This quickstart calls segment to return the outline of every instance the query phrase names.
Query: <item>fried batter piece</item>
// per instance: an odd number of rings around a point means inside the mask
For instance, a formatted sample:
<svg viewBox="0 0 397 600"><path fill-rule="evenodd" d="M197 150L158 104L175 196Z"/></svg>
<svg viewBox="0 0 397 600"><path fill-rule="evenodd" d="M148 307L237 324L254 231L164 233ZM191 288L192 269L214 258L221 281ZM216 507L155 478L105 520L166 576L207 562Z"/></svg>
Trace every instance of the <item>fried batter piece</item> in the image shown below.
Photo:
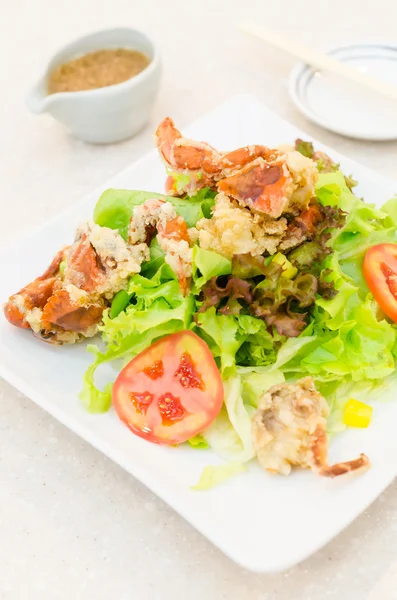
<svg viewBox="0 0 397 600"><path fill-rule="evenodd" d="M253 442L260 465L271 473L290 474L292 467L296 466L304 468L309 468L323 476L333 477L368 467L370 463L366 455L362 454L355 460L339 463L329 466L327 458L328 452L328 443L326 431L326 420L329 413L329 408L325 398L316 390L312 377L306 377L292 384L284 383L273 386L263 395L253 419L252 426Z"/></svg>
<svg viewBox="0 0 397 600"><path fill-rule="evenodd" d="M286 252L293 249L312 237L316 230L316 225L324 218L320 208L317 204L311 205L288 223L285 217L274 219L263 213L254 213L248 208L243 207L223 193L220 193L216 196L211 218L198 221L195 228L190 229L189 233L193 241L198 242L202 248L216 252L228 258L241 254L250 254L254 256L266 254L273 255L277 252Z"/></svg>
<svg viewBox="0 0 397 600"><path fill-rule="evenodd" d="M202 219L197 222L195 230L190 230L191 235L197 240L202 248L216 252L230 259L235 255L248 253L254 256L259 256L266 252L271 255L275 254L280 243L287 230L287 220L283 217L277 220L272 219L265 214L253 213L229 198L224 193L219 193L216 197L211 219Z"/></svg>

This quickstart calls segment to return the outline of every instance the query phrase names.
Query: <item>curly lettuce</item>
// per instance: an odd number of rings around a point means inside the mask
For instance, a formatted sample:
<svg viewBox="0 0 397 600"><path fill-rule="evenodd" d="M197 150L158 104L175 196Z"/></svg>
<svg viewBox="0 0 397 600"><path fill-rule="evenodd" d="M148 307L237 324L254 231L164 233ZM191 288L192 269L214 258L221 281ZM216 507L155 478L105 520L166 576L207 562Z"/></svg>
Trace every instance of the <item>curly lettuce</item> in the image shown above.
<svg viewBox="0 0 397 600"><path fill-rule="evenodd" d="M340 207L346 214L346 220L344 225L341 229L335 230L330 243L334 251L338 252L339 262L343 272L351 278L359 288L363 298L369 291L362 272L362 264L366 251L374 245L381 243L397 243L397 197L392 198L379 209L372 204L368 204L354 195L347 185L341 172L320 175L316 187L316 195L321 204Z"/></svg>
<svg viewBox="0 0 397 600"><path fill-rule="evenodd" d="M308 143L299 142L299 152L316 159L319 175L316 192L322 216L312 237L285 255L270 257L235 256L232 261L216 253L194 246L191 294L185 298L181 293L176 275L165 261L164 255L155 237L150 246L150 259L142 265L141 273L132 277L116 309L105 311L101 332L105 348L89 345L94 360L85 375L81 399L91 412L107 411L111 401L111 380L100 388L96 381L97 372L106 362L120 366L161 337L185 329L192 329L207 342L223 378L225 395L224 406L210 427L189 441L190 447L198 449L209 447L232 464L207 467L195 489L206 489L245 468L244 464L254 457L251 432L251 418L262 396L272 385L310 375L330 405L329 431L334 433L344 428L342 419L344 403L351 396L363 400L381 395L394 378L397 350L397 328L382 315L363 278L361 267L366 249L380 242L397 242L397 197L388 201L381 209L363 202L352 193L353 182ZM125 238L133 207L153 197L169 200L191 228L203 216L209 219L214 193L203 189L193 198L172 198L151 193L122 190L109 190L100 197L93 216L98 224L118 229Z"/></svg>

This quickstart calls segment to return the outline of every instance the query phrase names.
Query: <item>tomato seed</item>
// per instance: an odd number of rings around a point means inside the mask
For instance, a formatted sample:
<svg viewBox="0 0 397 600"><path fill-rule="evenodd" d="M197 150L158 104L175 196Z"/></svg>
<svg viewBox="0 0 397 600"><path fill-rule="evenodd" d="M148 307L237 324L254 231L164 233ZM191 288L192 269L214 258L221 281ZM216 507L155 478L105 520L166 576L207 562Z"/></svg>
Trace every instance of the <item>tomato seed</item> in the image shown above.
<svg viewBox="0 0 397 600"><path fill-rule="evenodd" d="M141 393L131 392L129 395L130 399L137 411L141 414L146 414L148 407L153 399L153 395L147 392Z"/></svg>
<svg viewBox="0 0 397 600"><path fill-rule="evenodd" d="M200 376L196 370L191 356L186 352L181 355L180 365L174 375L178 380L183 388L193 388L204 389L203 381Z"/></svg>
<svg viewBox="0 0 397 600"><path fill-rule="evenodd" d="M179 398L174 396L171 394L166 394L159 398L158 405L160 413L162 418L163 424L170 425L174 422L182 419L186 416L187 412L181 403Z"/></svg>
<svg viewBox="0 0 397 600"><path fill-rule="evenodd" d="M153 380L155 380L163 376L164 374L164 366L162 360L157 360L159 361L156 361L151 365L142 370L144 373Z"/></svg>

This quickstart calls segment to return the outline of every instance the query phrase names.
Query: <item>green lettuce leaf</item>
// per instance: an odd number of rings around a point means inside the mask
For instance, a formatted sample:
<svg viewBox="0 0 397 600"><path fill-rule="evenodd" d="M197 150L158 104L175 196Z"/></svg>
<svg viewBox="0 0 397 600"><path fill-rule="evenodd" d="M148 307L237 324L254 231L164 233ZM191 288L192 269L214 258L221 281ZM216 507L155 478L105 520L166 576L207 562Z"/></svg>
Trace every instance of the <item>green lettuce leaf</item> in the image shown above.
<svg viewBox="0 0 397 600"><path fill-rule="evenodd" d="M214 466L210 465L204 468L199 480L195 485L191 486L191 489L201 491L210 489L224 482L233 476L247 470L243 464L236 462L230 462L228 463Z"/></svg>
<svg viewBox="0 0 397 600"><path fill-rule="evenodd" d="M234 316L218 315L214 307L196 316L197 327L196 331L208 344L214 357L220 359L221 372L225 372L226 369L235 368L235 362L236 354L243 340L238 334L240 329Z"/></svg>
<svg viewBox="0 0 397 600"><path fill-rule="evenodd" d="M396 340L396 328L385 320L378 318L378 308L371 295L362 298L359 288L343 273L338 261L338 257L336 252L325 261L325 279L333 281L338 294L331 299L317 298L311 331L314 335L297 338L308 342L303 352L299 352L283 365L283 373L311 374L316 380L323 381L339 380L345 377L355 381L384 379L394 371L394 351ZM286 344L280 352L278 358L284 349ZM277 361L274 367L278 368Z"/></svg>
<svg viewBox="0 0 397 600"><path fill-rule="evenodd" d="M278 350L282 343L283 338L275 331L272 336L269 332L265 322L257 318L245 315L239 315L237 320L243 341L237 353L236 362L238 365L249 366L262 366L269 365L275 362Z"/></svg>
<svg viewBox="0 0 397 600"><path fill-rule="evenodd" d="M204 284L214 277L218 277L232 273L232 265L230 260L217 253L203 249L196 245L193 248L193 260L192 264L194 281L196 290L200 290Z"/></svg>
<svg viewBox="0 0 397 600"><path fill-rule="evenodd" d="M382 212L387 214L390 220L390 226L395 226L397 229L397 195L396 195L385 203L382 207Z"/></svg>
<svg viewBox="0 0 397 600"><path fill-rule="evenodd" d="M202 434L213 450L220 456L228 460L243 462L247 462L255 456L255 451L253 445L251 431L251 420L254 410L252 406L244 403L242 396L242 384L240 376L234 376L224 380L224 405L215 420Z"/></svg>
<svg viewBox="0 0 397 600"><path fill-rule="evenodd" d="M236 364L247 366L260 366L269 365L275 362L278 351L284 339L276 333L270 334L264 321L258 318L246 314L228 315L218 314L214 306L203 313L197 314L195 331L207 342L213 355L217 359L224 379L236 372Z"/></svg>
<svg viewBox="0 0 397 600"><path fill-rule="evenodd" d="M113 189L108 189L102 193L94 209L93 219L98 225L107 227L113 229L118 229L123 238L127 240L128 234L128 227L132 213L133 207L143 204L147 200L153 198L166 199L166 196L159 194L149 192Z"/></svg>
<svg viewBox="0 0 397 600"><path fill-rule="evenodd" d="M181 199L152 192L114 189L109 189L103 192L96 205L94 211L94 220L98 225L108 227L112 229L118 229L123 238L127 240L128 232L128 228L132 213L134 207L142 204L147 200L155 198L170 202L175 208L178 214L184 218L189 228L195 226L198 220L209 214L214 202L214 193L204 187L197 195Z"/></svg>
<svg viewBox="0 0 397 600"><path fill-rule="evenodd" d="M120 313L115 319L111 319L105 310L103 324L100 328L103 334L103 339L108 345L117 346L129 336L132 336L131 339L136 338L137 342L133 341L134 346L138 344L140 348L139 338L140 335L150 330L155 330L171 321L175 327L175 331L188 328L192 318L192 307L194 301L192 297L187 297L182 300L179 306L173 307L163 298L157 298L148 305L141 309L137 307L142 303L135 305L131 304L124 312ZM135 351L131 348L132 352L136 354L142 350Z"/></svg>
<svg viewBox="0 0 397 600"><path fill-rule="evenodd" d="M201 434L197 434L197 435L189 439L187 442L192 448L198 449L200 450L209 448L209 445Z"/></svg>
<svg viewBox="0 0 397 600"><path fill-rule="evenodd" d="M99 390L94 383L94 379L95 371L102 362L106 362L106 358L104 356L95 345L87 345L87 350L93 354L95 358L94 362L90 366L85 373L83 377L83 388L79 395L81 401L88 411L95 414L106 412L109 408L111 404L112 383L110 382L106 384L103 390Z"/></svg>
<svg viewBox="0 0 397 600"><path fill-rule="evenodd" d="M150 278L154 276L158 271L165 263L165 254L161 248L158 242L157 237L154 237L150 245L150 256L149 260L143 263L141 269L141 274L150 279Z"/></svg>
<svg viewBox="0 0 397 600"><path fill-rule="evenodd" d="M298 138L295 142L295 150L302 154L304 156L308 158L312 159L315 151L314 152L314 147L312 142L302 140L302 139Z"/></svg>
<svg viewBox="0 0 397 600"><path fill-rule="evenodd" d="M261 397L267 392L270 387L284 382L285 378L283 372L278 369L271 370L267 368L243 367L238 367L238 373L241 377L242 385L241 395L245 404L257 408Z"/></svg>
<svg viewBox="0 0 397 600"><path fill-rule="evenodd" d="M362 299L370 292L362 272L362 263L366 252L371 246L381 243L397 243L397 197L390 200L380 209L370 204L365 203L354 195L347 185L342 173L338 171L334 173L320 174L316 188L316 194L321 204L336 206L347 212L344 226L340 230L335 230L331 242L332 249L338 253L339 261L342 271L353 280L355 285L359 288Z"/></svg>
<svg viewBox="0 0 397 600"><path fill-rule="evenodd" d="M320 174L316 186L316 196L323 205L337 206L347 213L344 226L340 230L335 230L332 242L332 247L338 254L341 262L350 259L358 260L359 268L366 250L373 245L382 242L397 242L396 224L397 210L397 198L390 200L380 210L371 204L367 204L353 194L346 184L343 174L339 171L335 173Z"/></svg>

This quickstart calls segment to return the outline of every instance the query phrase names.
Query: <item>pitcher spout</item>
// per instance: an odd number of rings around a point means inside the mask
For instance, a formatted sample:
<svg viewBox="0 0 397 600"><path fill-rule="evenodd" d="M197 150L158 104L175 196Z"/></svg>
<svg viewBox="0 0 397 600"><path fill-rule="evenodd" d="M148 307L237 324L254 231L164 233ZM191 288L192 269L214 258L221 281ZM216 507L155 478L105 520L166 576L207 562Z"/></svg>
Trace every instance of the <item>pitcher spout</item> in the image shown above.
<svg viewBox="0 0 397 600"><path fill-rule="evenodd" d="M40 114L48 110L48 107L51 102L51 96L48 96L47 92L45 88L44 82L41 80L31 89L26 98L26 102L29 109L32 113Z"/></svg>

